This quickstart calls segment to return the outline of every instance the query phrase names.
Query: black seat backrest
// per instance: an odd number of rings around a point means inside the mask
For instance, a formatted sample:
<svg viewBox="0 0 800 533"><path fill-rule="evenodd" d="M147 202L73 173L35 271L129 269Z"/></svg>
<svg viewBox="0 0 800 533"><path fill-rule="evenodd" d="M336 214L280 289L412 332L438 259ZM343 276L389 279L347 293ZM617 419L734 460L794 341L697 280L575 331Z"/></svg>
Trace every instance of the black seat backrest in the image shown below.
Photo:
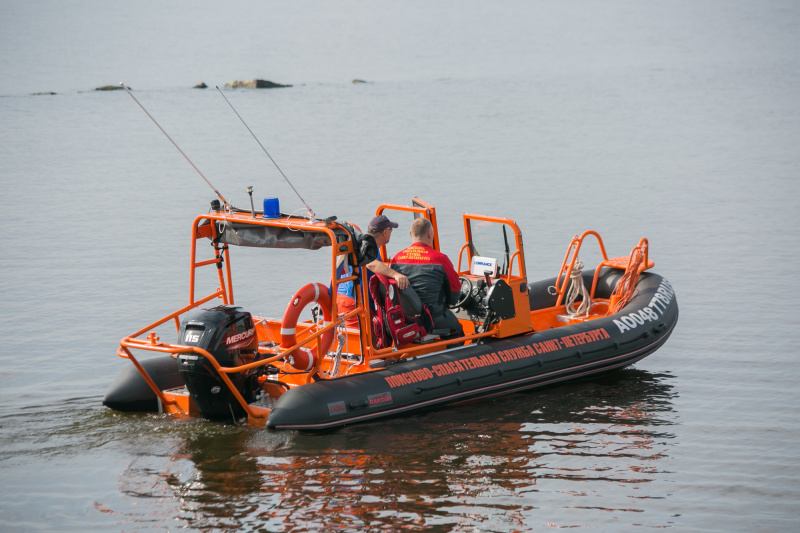
<svg viewBox="0 0 800 533"><path fill-rule="evenodd" d="M408 317L415 317L420 315L423 309L423 305L419 297L413 287L409 286L407 288L398 291L399 301L404 313Z"/></svg>

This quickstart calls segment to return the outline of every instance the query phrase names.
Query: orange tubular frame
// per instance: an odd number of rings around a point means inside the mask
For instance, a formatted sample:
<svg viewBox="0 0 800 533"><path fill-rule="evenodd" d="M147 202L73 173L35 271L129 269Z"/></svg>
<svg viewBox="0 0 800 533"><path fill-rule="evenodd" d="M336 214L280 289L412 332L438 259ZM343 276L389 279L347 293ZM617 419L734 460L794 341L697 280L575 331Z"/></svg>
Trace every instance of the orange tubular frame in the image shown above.
<svg viewBox="0 0 800 533"><path fill-rule="evenodd" d="M477 215L469 214L463 214L463 218L466 243L459 248L457 272L461 275L470 270L461 271L461 263L464 250L467 249L467 265L471 264L473 253L469 245L473 242L470 220L496 223L508 225L512 228L515 238L516 250L511 256L509 260L508 271L505 277L505 281L510 283L513 277L512 275L514 260L518 260L518 265L519 277L526 278L526 269L521 231L516 222L510 219Z"/></svg>
<svg viewBox="0 0 800 533"><path fill-rule="evenodd" d="M160 342L158 337L151 332L146 341L129 336L121 340L117 355L131 360L164 406L177 405L176 401L168 399L165 395L152 380L129 349L136 349L165 353L172 355L188 353L195 353L208 359L220 375L250 419L258 419L267 417L268 412L247 404L226 374L241 372L269 364L282 359L285 355L306 344L318 338L330 328L334 328L343 322L342 317L336 319L329 325L310 335L301 341L271 357L236 367L222 367L210 353L201 348ZM155 324L161 324L187 309L186 307ZM321 359L315 367L308 373L309 377L319 370ZM201 305L202 301L188 309ZM189 414L179 409L182 414ZM146 329L141 332L150 330Z"/></svg>
<svg viewBox="0 0 800 533"><path fill-rule="evenodd" d="M561 305L569 283L570 277L578 258L578 254L585 238L590 235L596 237L603 259L603 263L608 261L607 254L602 239L598 233L591 230L587 230L580 235L573 238L569 245L554 285L558 295L556 303L556 307ZM590 291L590 297L594 297L599 270L599 265Z"/></svg>
<svg viewBox="0 0 800 533"><path fill-rule="evenodd" d="M472 265L473 251L470 245L473 241L472 228L472 221L493 223L506 225L510 227L514 235L516 249L509 259L507 274L498 276L499 279L503 279L511 288L516 316L508 319L502 320L490 327L488 331L497 337L502 338L532 331L526 269L521 231L516 222L510 219L470 214L463 214L463 220L466 242L459 250L457 271L460 276L471 276L468 268L462 272L462 261L464 250L467 250L467 265ZM517 264L518 276L513 275L515 260Z"/></svg>
<svg viewBox="0 0 800 533"><path fill-rule="evenodd" d="M654 263L649 257L649 247L647 239L643 237L633 249L628 257L621 256L609 259L606 252L602 239L597 232L589 230L573 238L567 250L558 275L556 279L555 286L558 296L556 303L556 307L560 306L562 302L581 247L585 238L591 235L597 239L603 260L596 267L591 288L589 292L590 299L594 297L600 272L603 267L615 268L625 270L625 276L632 279L633 288L640 273L653 267ZM633 260L639 253L642 257L642 261ZM613 306L613 302L609 307L609 313Z"/></svg>
<svg viewBox="0 0 800 533"><path fill-rule="evenodd" d="M333 230L340 226L333 222L312 221L302 218L283 217L275 219L254 218L250 213L237 213L222 211L202 215L195 218L192 227L189 304L122 339L117 354L133 363L157 397L164 411L187 416L194 409L191 399L175 392L161 391L133 354L133 349L169 354L175 357L181 354L195 353L209 360L252 422L263 425L270 409L248 404L238 391L228 375L273 363L300 347L316 341L321 335L343 324L346 319L358 315L361 322L361 332L358 336L363 364L372 359L402 358L419 355L443 349L454 342L452 338L421 345L412 344L378 350L374 348L368 308L368 287L361 286L358 292L356 309L339 317L335 298L331 298L331 323L306 336L293 346L275 351L263 350L267 358L236 367L223 367L207 350L191 346L161 342L154 331L169 321L175 321L176 332L180 330L180 316L214 299L220 299L224 305L234 305L231 270L228 244L215 245L214 258L199 261L197 257L197 242L202 239L216 239L219 235L219 224L236 223L258 226L267 226L325 234L330 239L331 247L330 255L331 265L330 277L333 295L340 283L357 280L365 274L365 266L349 277L337 279L337 260L340 256L354 253L354 243L350 239L339 243ZM457 342L470 342L481 338L506 336L530 330L530 317L521 233L515 222L509 219L464 215L467 243L471 240L469 220L496 222L509 225L514 231L517 249L510 258L508 273L503 277L515 290L514 299L518 309L517 317L492 326L488 331L466 335ZM439 250L438 231L435 208L415 197L413 207L386 204L379 207L376 214L380 214L385 210L396 210L416 213L430 220L435 229L435 248ZM201 298L196 297L196 273L199 267L216 266L219 285L214 292ZM309 383L322 367L323 358L318 358L314 367L306 375L305 382ZM268 329L276 324L256 319L256 325L261 324ZM513 265L516 261L520 276L512 276ZM466 244L459 252L459 271L462 254ZM523 326L522 321L527 321L527 330Z"/></svg>
<svg viewBox="0 0 800 533"><path fill-rule="evenodd" d="M187 415L188 410L159 389L132 353L130 349L137 349L171 354L196 353L207 358L218 372L251 420L265 420L269 410L248 405L238 392L226 374L244 371L269 364L281 359L288 353L315 340L329 329L336 327L359 309L342 317L337 317L336 299L332 299L331 310L334 320L327 326L306 337L293 346L271 357L237 367L222 367L211 354L201 348L160 342L154 329L173 319L178 332L180 327L180 316L216 298L220 298L225 305L233 305L234 301L228 245L223 245L215 251L215 259L197 261L197 240L218 237L216 222L244 222L252 224L326 233L332 244L331 278L334 289L339 284L355 277L336 280L336 256L353 252L352 242L338 243L332 230L322 222L312 222L305 219L255 219L248 215L221 212L197 216L192 227L189 304L157 321L122 339L116 355L131 360L167 411ZM195 295L195 277L197 268L209 265L217 265L219 286L216 291L198 300ZM308 374L308 380L318 371L322 360ZM147 340L137 338L150 331ZM205 225L200 225L203 220L210 222Z"/></svg>

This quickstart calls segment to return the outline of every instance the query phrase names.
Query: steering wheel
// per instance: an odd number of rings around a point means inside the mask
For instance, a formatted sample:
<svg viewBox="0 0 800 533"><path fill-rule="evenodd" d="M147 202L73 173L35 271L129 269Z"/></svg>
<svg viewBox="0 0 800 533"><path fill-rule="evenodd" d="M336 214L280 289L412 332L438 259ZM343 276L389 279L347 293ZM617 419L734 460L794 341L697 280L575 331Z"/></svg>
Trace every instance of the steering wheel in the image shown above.
<svg viewBox="0 0 800 533"><path fill-rule="evenodd" d="M460 276L459 279L461 283L461 286L459 295L458 300L455 305L456 307L460 307L470 298L472 294L473 286L471 280L463 276Z"/></svg>

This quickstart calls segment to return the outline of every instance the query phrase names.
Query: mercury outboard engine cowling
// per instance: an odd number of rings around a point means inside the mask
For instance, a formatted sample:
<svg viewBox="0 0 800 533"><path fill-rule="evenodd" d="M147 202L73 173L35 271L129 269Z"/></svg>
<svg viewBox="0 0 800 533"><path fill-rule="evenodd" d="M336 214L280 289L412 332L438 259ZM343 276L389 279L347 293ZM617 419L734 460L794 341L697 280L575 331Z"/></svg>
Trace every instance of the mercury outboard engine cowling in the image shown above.
<svg viewBox="0 0 800 533"><path fill-rule="evenodd" d="M258 359L258 340L251 314L238 307L221 305L210 309L203 309L186 317L181 324L179 332L179 344L198 347L208 351L222 367L235 367L254 362ZM236 420L246 415L244 410L208 358L197 353L178 354L179 372L194 403L203 418L211 420ZM257 377L263 369L257 368L249 371L227 374L247 403L254 401L258 386Z"/></svg>

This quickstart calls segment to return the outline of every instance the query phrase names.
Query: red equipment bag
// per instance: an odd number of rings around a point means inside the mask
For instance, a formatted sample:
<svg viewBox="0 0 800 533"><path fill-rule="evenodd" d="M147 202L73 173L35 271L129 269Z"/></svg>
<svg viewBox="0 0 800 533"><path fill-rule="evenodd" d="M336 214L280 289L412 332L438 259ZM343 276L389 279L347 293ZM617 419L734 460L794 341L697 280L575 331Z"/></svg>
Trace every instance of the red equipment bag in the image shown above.
<svg viewBox="0 0 800 533"><path fill-rule="evenodd" d="M397 288L396 281L376 273L370 280L369 289L376 307L376 313L372 320L373 335L375 340L375 345L378 349L390 347L392 343L397 347L410 343L423 338L433 329L433 321L429 310L420 300L415 291L410 287L401 291Z"/></svg>

